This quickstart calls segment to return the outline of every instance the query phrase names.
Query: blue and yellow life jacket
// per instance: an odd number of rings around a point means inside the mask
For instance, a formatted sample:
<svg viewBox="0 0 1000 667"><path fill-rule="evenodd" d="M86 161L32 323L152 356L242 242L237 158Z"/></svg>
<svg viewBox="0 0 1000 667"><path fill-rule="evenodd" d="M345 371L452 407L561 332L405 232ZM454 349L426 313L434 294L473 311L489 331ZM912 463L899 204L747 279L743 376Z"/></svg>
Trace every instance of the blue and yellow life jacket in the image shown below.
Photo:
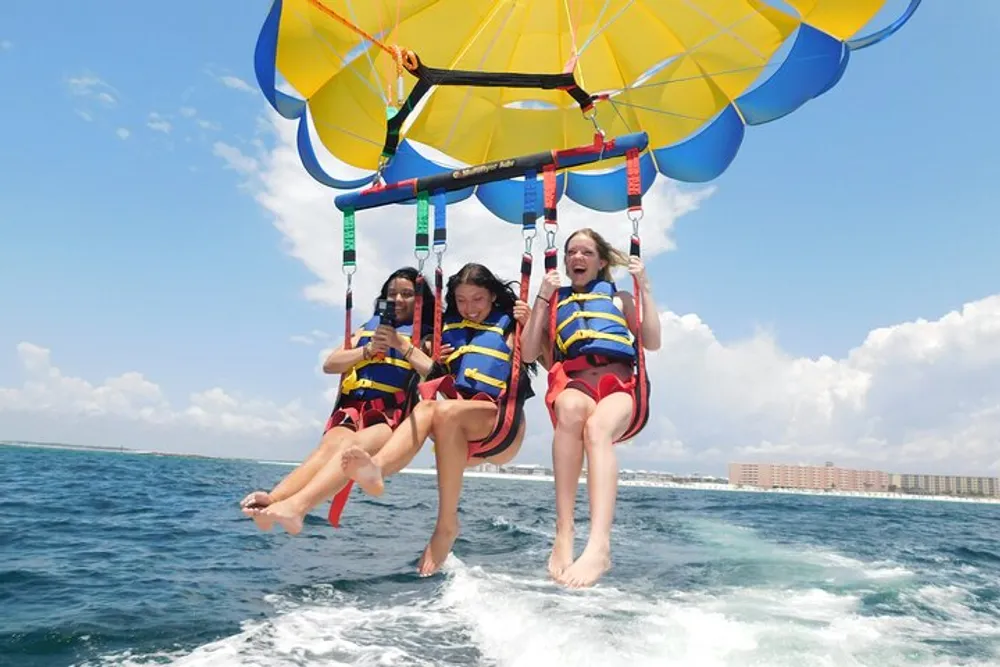
<svg viewBox="0 0 1000 667"><path fill-rule="evenodd" d="M617 288L612 283L604 280L596 280L589 284L586 292L574 292L570 286L558 290L556 340L559 353L567 360L591 355L632 362L636 357L634 338L622 313L612 300Z"/></svg>
<svg viewBox="0 0 1000 667"><path fill-rule="evenodd" d="M442 345L450 345L454 350L444 362L450 374L454 376L456 388L467 393L483 392L496 399L506 390L511 373L512 352L506 342L506 335L513 322L513 318L494 309L481 324L453 316L446 317L442 327Z"/></svg>
<svg viewBox="0 0 1000 667"><path fill-rule="evenodd" d="M341 390L342 394L351 398L363 400L384 399L398 399L401 393L407 391L415 372L410 362L404 359L401 352L390 347L383 359L374 358L361 361L347 374L343 377ZM365 324L361 331L357 346L361 347L371 341L380 322L377 314ZM400 335L408 337L412 335L412 323L397 326L396 330Z"/></svg>

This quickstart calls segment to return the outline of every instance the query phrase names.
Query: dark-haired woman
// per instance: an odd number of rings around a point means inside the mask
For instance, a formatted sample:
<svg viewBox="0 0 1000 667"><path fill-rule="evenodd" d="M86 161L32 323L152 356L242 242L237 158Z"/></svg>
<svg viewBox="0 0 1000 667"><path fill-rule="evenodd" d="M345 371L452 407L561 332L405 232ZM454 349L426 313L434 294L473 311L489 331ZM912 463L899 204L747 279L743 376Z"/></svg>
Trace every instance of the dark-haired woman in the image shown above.
<svg viewBox="0 0 1000 667"><path fill-rule="evenodd" d="M523 403L533 395L528 374L534 367L520 366L516 392L510 395L515 325L526 322L530 312L528 305L518 300L514 290L481 264L469 263L449 278L442 332L440 360L436 373L421 386L421 395L428 399L439 393L444 398L420 401L403 427L397 430L386 445L374 456L361 447L347 447L342 457L344 470L367 494L382 495L385 478L404 468L414 458L430 435L434 438L439 497L437 524L417 568L425 576L437 571L450 552L459 530L458 512L464 469L486 461L500 465L509 462L519 451L524 435Z"/></svg>
<svg viewBox="0 0 1000 667"><path fill-rule="evenodd" d="M327 423L320 444L302 463L269 492L257 491L248 495L241 503L244 513L252 517L260 529L269 530L276 521L291 534L301 532L304 517L312 508L329 498L346 485L347 478L342 469L339 456L348 446L372 453L382 448L416 403L416 385L430 370L434 362L413 342L422 340L424 336L413 336L413 324L416 302L417 269L406 267L392 273L381 288L380 298L394 301L396 327L381 323L377 312L352 338L351 348L334 350L323 363L323 371L329 374L342 374L341 395ZM427 336L433 324L435 301L432 293L424 280L422 286L421 333Z"/></svg>

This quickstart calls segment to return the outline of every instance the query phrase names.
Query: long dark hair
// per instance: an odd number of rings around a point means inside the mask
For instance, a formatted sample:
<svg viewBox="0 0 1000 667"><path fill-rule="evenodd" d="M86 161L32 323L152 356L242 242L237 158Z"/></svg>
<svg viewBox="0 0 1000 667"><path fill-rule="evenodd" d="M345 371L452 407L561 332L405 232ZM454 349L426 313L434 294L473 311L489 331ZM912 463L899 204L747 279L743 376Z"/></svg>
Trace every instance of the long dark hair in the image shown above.
<svg viewBox="0 0 1000 667"><path fill-rule="evenodd" d="M459 317L455 293L458 287L464 284L474 285L488 290L496 299L493 307L503 313L513 317L513 310L517 296L512 286L518 283L506 283L502 281L483 265L476 263L468 263L448 279L447 287L445 316Z"/></svg>
<svg viewBox="0 0 1000 667"><path fill-rule="evenodd" d="M415 290L420 290L419 294L422 298L421 321L422 336L432 332L436 304L433 292L428 285L426 280L422 281L419 288L417 284L418 272L415 267L404 267L398 269L391 274L382 285L378 299L387 299L389 286L396 278L403 278L413 283ZM377 300L373 304L373 315L377 310Z"/></svg>
<svg viewBox="0 0 1000 667"><path fill-rule="evenodd" d="M474 263L467 263L456 273L449 277L447 287L445 317L460 317L457 306L455 292L459 286L466 284L473 285L487 289L496 298L493 308L513 318L513 311L518 295L513 286L520 286L516 281L505 282L500 280L495 274L482 264ZM522 363L528 370L533 372L537 369L534 363L526 364ZM516 324L512 323L509 332L514 330Z"/></svg>

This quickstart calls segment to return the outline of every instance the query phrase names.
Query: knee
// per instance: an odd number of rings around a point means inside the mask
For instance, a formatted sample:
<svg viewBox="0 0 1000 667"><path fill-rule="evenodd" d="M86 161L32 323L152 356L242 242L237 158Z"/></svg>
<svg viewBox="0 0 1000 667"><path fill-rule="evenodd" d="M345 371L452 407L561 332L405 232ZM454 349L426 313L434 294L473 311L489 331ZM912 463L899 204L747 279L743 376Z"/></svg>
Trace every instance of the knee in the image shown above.
<svg viewBox="0 0 1000 667"><path fill-rule="evenodd" d="M558 400L555 407L556 419L556 428L562 430L576 432L581 432L591 413L592 407L587 401L575 396L565 396L565 400Z"/></svg>
<svg viewBox="0 0 1000 667"><path fill-rule="evenodd" d="M441 427L447 424L452 425L457 415L457 404L453 401L447 400L445 401L434 401L435 405L432 411L432 422L435 432Z"/></svg>
<svg viewBox="0 0 1000 667"><path fill-rule="evenodd" d="M421 400L414 406L412 414L419 419L434 419L437 412L438 404L438 400Z"/></svg>
<svg viewBox="0 0 1000 667"><path fill-rule="evenodd" d="M595 446L599 446L609 440L609 430L606 424L600 419L594 418L587 421L583 428L584 442L584 448L589 453Z"/></svg>
<svg viewBox="0 0 1000 667"><path fill-rule="evenodd" d="M343 449L352 438L346 437L341 433L336 433L330 432L321 440L320 447L321 451L327 454L333 454Z"/></svg>

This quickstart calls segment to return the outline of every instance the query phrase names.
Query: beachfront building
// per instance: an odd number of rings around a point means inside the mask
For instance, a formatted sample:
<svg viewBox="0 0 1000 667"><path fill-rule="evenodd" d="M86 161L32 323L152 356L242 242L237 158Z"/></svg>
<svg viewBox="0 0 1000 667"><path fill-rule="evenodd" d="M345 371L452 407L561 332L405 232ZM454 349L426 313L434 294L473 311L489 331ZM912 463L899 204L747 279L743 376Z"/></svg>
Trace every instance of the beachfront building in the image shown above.
<svg viewBox="0 0 1000 667"><path fill-rule="evenodd" d="M538 476L550 476L554 473L551 469L537 464L523 464L513 465L509 464L501 467L502 472L510 474Z"/></svg>
<svg viewBox="0 0 1000 667"><path fill-rule="evenodd" d="M490 473L494 474L503 472L500 466L496 464L488 462L484 462L470 468L469 470L477 472Z"/></svg>
<svg viewBox="0 0 1000 667"><path fill-rule="evenodd" d="M1000 481L995 477L982 477L946 475L907 474L895 473L890 475L890 488L907 493L935 495L964 495L987 496L1000 496Z"/></svg>
<svg viewBox="0 0 1000 667"><path fill-rule="evenodd" d="M868 491L887 491L890 483L889 474L881 471L844 468L834 466L831 461L822 466L760 463L729 463L729 483L733 485L766 488L783 488L849 491L861 492Z"/></svg>
<svg viewBox="0 0 1000 667"><path fill-rule="evenodd" d="M624 481L661 482L670 482L675 480L675 473L666 472L643 470L622 469L619 474L619 480Z"/></svg>

